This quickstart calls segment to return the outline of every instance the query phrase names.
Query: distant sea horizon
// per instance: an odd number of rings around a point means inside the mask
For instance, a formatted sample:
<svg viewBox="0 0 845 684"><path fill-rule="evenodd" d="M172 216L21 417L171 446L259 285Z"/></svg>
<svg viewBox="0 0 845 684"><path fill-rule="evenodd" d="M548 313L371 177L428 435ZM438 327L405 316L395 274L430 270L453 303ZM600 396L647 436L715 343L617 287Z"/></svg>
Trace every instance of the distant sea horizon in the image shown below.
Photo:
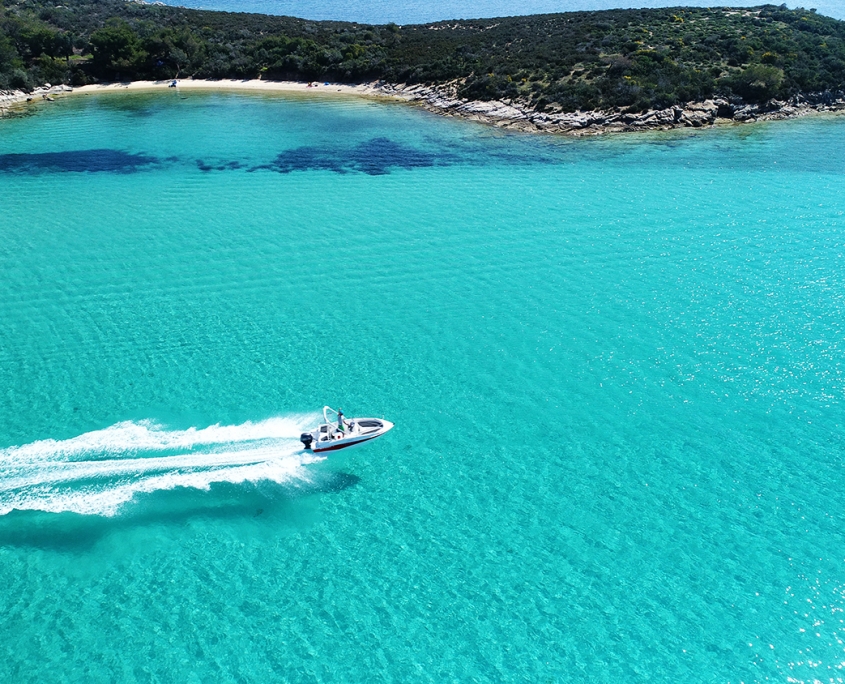
<svg viewBox="0 0 845 684"><path fill-rule="evenodd" d="M433 0L424 4L412 0L172 0L166 4L202 9L232 12L245 12L292 16L315 20L333 20L377 24L391 23L408 24L457 19L486 18L577 11L603 10L625 8L654 8L678 6L701 7L719 6L746 7L780 3L767 3L754 0L721 0L717 2L710 0L638 0L634 2L630 0L527 0L517 5L507 0ZM811 2L787 2L787 6L793 9L800 6L816 9L819 13L839 19L845 19L845 4L839 0L815 0Z"/></svg>

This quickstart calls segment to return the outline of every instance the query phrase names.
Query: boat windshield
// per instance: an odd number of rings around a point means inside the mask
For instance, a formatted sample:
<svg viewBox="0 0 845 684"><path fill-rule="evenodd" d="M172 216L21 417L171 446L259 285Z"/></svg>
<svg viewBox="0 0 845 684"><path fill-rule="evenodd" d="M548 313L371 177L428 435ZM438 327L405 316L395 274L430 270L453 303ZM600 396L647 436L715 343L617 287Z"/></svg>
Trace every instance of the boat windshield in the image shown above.
<svg viewBox="0 0 845 684"><path fill-rule="evenodd" d="M332 408L328 406L323 406L323 413L324 419L326 423L338 423L338 412Z"/></svg>

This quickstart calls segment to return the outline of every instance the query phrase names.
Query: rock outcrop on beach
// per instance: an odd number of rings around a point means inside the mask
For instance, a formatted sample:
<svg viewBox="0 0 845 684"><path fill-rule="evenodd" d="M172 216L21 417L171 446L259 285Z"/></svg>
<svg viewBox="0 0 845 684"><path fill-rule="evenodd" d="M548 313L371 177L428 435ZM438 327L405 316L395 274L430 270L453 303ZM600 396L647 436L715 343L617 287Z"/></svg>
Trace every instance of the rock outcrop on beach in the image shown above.
<svg viewBox="0 0 845 684"><path fill-rule="evenodd" d="M41 100L51 100L53 95L60 94L66 92L72 92L73 88L66 85L52 85L48 83L36 88L32 92L28 92L21 90L0 90L0 113L15 105L30 101Z"/></svg>
<svg viewBox="0 0 845 684"><path fill-rule="evenodd" d="M411 101L432 112L484 122L498 127L524 131L555 133L586 136L608 133L709 127L720 121L748 122L794 118L817 112L845 111L845 92L830 92L796 96L787 101L770 100L762 105L744 103L740 100L729 101L721 97L664 109L639 112L627 112L623 110L560 112L550 108L545 111L538 111L528 102L516 100L476 101L458 98L458 83L438 87L415 85L375 83L372 89L378 93Z"/></svg>

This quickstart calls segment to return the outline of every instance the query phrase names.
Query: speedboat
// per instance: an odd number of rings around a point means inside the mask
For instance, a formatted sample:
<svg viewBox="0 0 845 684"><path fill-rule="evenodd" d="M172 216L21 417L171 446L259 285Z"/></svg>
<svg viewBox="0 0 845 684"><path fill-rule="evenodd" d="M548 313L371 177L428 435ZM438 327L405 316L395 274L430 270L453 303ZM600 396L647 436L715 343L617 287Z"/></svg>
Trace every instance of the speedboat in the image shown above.
<svg viewBox="0 0 845 684"><path fill-rule="evenodd" d="M317 453L338 450L358 445L381 436L394 427L393 423L382 419L372 418L358 418L346 419L340 411L336 411L328 406L323 406L323 412L324 422L313 430L301 434L300 440L303 444L305 449Z"/></svg>

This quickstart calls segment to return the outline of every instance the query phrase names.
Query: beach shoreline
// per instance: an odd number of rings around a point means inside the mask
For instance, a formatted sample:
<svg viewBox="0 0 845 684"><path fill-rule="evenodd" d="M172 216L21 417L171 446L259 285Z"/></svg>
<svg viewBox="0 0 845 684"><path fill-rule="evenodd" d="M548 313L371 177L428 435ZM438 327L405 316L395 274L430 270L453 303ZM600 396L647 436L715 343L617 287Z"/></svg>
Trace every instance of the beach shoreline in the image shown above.
<svg viewBox="0 0 845 684"><path fill-rule="evenodd" d="M434 113L478 122L519 132L590 136L616 133L693 128L708 128L719 123L741 123L798 118L817 113L833 113L845 111L845 93L825 93L794 97L788 101L772 100L762 105L735 103L719 98L673 106L665 109L634 113L602 110L569 112L556 111L552 108L546 111L536 111L529 103L511 100L475 101L457 97L459 82L435 86L384 83L380 81L355 85L323 82L271 81L256 79L169 79L158 81L140 81L94 84L76 87L45 84L29 93L22 91L0 91L0 115L42 101L53 101L58 96L125 92L153 92L174 87L182 90L279 94L340 95L399 101L416 105Z"/></svg>
<svg viewBox="0 0 845 684"><path fill-rule="evenodd" d="M166 90L175 82L177 89L192 90L282 93L300 92L307 93L327 93L364 96L379 96L376 88L369 84L354 85L298 82L294 81L268 81L256 79L223 79L217 80L195 79L169 79L156 81L113 82L80 86L56 85L45 84L28 93L20 90L12 91L0 91L0 107L7 108L17 105L47 100L56 95L153 91Z"/></svg>

